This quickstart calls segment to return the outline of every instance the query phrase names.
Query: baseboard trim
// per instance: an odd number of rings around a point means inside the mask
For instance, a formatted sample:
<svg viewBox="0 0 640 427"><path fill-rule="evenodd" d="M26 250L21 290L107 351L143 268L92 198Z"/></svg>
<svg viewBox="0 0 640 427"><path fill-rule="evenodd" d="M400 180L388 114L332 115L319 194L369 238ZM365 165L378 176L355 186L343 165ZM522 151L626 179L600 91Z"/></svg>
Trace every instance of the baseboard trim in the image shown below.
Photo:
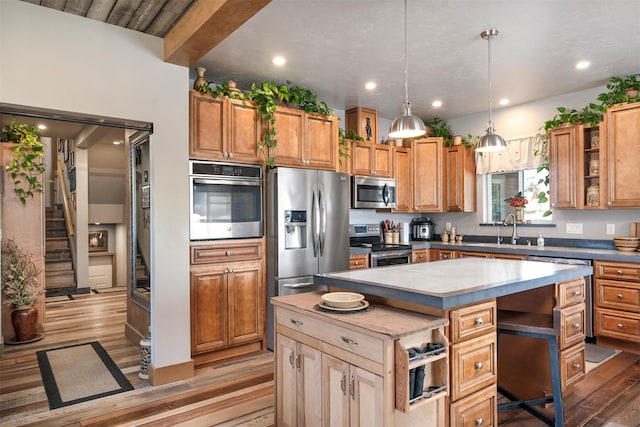
<svg viewBox="0 0 640 427"><path fill-rule="evenodd" d="M194 361L192 360L181 363L157 368L149 365L149 377L150 383L154 386L158 386L181 380L187 379L193 377L195 374Z"/></svg>

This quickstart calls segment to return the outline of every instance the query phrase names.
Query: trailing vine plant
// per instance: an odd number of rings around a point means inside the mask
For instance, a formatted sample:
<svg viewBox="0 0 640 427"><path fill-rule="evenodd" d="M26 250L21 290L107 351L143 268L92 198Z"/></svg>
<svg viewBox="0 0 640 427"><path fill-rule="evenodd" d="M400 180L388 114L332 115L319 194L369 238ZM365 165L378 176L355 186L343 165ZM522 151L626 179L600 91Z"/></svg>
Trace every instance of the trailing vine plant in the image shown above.
<svg viewBox="0 0 640 427"><path fill-rule="evenodd" d="M351 140L360 141L364 142L364 138L357 134L357 133L354 129L350 129L346 132L344 128L339 128L339 142L338 151L339 157L343 157L346 159L350 159L349 148L349 141ZM339 159L340 165L342 165L342 158Z"/></svg>
<svg viewBox="0 0 640 427"><path fill-rule="evenodd" d="M547 172L544 178L538 179L538 184L543 184L547 191L538 191L537 195L538 203L547 203L549 200L549 167L548 144L548 138L546 129L544 133L540 132L535 135L536 139L533 150L535 156L540 156L542 159L542 163L537 168L537 172L539 173L546 169ZM543 217L551 216L552 211L549 209L543 213Z"/></svg>
<svg viewBox="0 0 640 427"><path fill-rule="evenodd" d="M40 132L34 124L19 123L14 119L11 123L4 126L1 131L1 136L0 140L4 142L16 143L17 145L12 148L13 158L10 164L5 167L14 183L14 191L23 205L26 204L27 197L33 197L35 192L43 192L43 186L41 178L47 168L44 159L45 144L40 141Z"/></svg>
<svg viewBox="0 0 640 427"><path fill-rule="evenodd" d="M249 100L255 102L259 112L265 125L261 142L257 148L263 152L268 167L274 167L275 158L269 155L269 151L277 146L277 132L275 122L278 103L291 104L306 112L327 115L333 114L333 110L323 101L318 101L317 96L307 89L294 85L289 81L284 84L278 85L273 82L263 82L259 84L253 83L246 93L235 88L235 84L230 84L226 80L221 83L211 86L213 82L201 85L196 89L202 93L209 94L215 97L225 96L232 99ZM339 155L343 155L341 150Z"/></svg>

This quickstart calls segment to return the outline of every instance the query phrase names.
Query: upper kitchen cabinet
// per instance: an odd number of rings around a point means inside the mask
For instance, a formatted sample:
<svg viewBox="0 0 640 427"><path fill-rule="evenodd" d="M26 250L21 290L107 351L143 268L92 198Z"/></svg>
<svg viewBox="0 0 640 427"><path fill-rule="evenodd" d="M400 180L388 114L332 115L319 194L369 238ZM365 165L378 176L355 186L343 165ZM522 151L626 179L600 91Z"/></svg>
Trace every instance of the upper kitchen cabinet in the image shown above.
<svg viewBox="0 0 640 427"><path fill-rule="evenodd" d="M443 148L444 142L442 137L431 137L427 138L423 138L412 141L413 171L413 210L417 212L444 212L443 192Z"/></svg>
<svg viewBox="0 0 640 427"><path fill-rule="evenodd" d="M393 178L393 147L388 145L374 143L370 143L358 141L354 141L351 146L350 154L351 156L351 172L353 175L366 176L372 176L384 178Z"/></svg>
<svg viewBox="0 0 640 427"><path fill-rule="evenodd" d="M189 155L190 159L213 160L218 160L248 163L261 163L257 148L261 133L259 113L255 105L250 102L225 98L215 98L210 95L200 93L194 90L190 90L190 134Z"/></svg>
<svg viewBox="0 0 640 427"><path fill-rule="evenodd" d="M444 193L445 210L448 212L474 212L476 209L476 182L475 153L473 149L467 148L463 145L457 145L444 148L444 173L445 195Z"/></svg>
<svg viewBox="0 0 640 427"><path fill-rule="evenodd" d="M283 166L329 170L336 170L337 165L338 127L338 119L334 116L327 116L305 112L301 110L284 107L278 107L276 114L276 138L278 142L273 154L276 166Z"/></svg>
<svg viewBox="0 0 640 427"><path fill-rule="evenodd" d="M607 206L614 208L635 208L640 207L640 187L637 182L638 170L640 163L640 103L616 105L608 109L605 116L605 126L607 137L608 148L607 152L608 156L607 162L609 170L608 195ZM600 166L603 163L601 159Z"/></svg>
<svg viewBox="0 0 640 427"><path fill-rule="evenodd" d="M355 131L359 136L363 138L364 142L374 143L378 143L378 112L372 109L360 107L356 107L346 111L345 114L346 127L347 131Z"/></svg>
<svg viewBox="0 0 640 427"><path fill-rule="evenodd" d="M396 200L397 204L395 209L392 209L393 212L411 212L412 210L413 183L412 160L411 148L403 147L393 147L393 161L394 177L396 181Z"/></svg>

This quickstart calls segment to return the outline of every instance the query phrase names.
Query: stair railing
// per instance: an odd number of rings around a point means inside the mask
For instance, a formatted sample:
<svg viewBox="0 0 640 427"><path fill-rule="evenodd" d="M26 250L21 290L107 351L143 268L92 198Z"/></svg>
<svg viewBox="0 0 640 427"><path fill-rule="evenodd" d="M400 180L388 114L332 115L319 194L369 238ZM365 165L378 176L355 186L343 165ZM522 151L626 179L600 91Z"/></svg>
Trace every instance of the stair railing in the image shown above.
<svg viewBox="0 0 640 427"><path fill-rule="evenodd" d="M62 198L64 210L65 222L67 228L67 232L70 237L75 235L73 220L71 214L71 210L69 205L70 199L68 193L65 178L64 180L61 164L59 159L57 159L57 169L59 184L60 188L62 192Z"/></svg>

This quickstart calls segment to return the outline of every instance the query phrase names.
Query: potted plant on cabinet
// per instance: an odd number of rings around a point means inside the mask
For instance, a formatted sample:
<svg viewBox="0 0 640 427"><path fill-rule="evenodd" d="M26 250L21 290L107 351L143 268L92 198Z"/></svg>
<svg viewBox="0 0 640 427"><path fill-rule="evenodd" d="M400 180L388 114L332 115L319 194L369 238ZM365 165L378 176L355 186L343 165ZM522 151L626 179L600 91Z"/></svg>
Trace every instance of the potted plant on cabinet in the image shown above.
<svg viewBox="0 0 640 427"><path fill-rule="evenodd" d="M424 123L427 128L427 136L432 137L442 137L444 140L445 146L449 146L452 145L453 135L450 130L446 122L441 119L437 117Z"/></svg>
<svg viewBox="0 0 640 427"><path fill-rule="evenodd" d="M40 271L32 260L31 254L21 249L14 240L9 240L2 245L1 262L1 269L2 287L5 297L5 304L14 307L11 313L11 319L16 334L15 343L32 341L36 336L36 328L38 312L34 305L36 299L42 292L38 279Z"/></svg>
<svg viewBox="0 0 640 427"><path fill-rule="evenodd" d="M339 140L338 153L340 158L339 161L342 166L342 157L346 160L350 158L349 149L350 151L349 141L364 141L363 137L359 136L355 130L351 129L347 131L343 128L339 128L338 131L339 136Z"/></svg>
<svg viewBox="0 0 640 427"><path fill-rule="evenodd" d="M634 102L640 102L640 74L633 74L629 75L612 77L607 85L608 92L601 93L597 98L605 109L615 104L621 103Z"/></svg>
<svg viewBox="0 0 640 427"><path fill-rule="evenodd" d="M41 177L47 168L44 159L45 144L40 141L40 133L34 124L18 123L15 119L9 124L5 125L2 129L0 139L3 142L16 144L10 149L13 154L13 158L10 163L5 168L9 171L9 175L14 184L14 191L22 203L25 204L28 197L33 197L34 193L43 191L43 187Z"/></svg>

